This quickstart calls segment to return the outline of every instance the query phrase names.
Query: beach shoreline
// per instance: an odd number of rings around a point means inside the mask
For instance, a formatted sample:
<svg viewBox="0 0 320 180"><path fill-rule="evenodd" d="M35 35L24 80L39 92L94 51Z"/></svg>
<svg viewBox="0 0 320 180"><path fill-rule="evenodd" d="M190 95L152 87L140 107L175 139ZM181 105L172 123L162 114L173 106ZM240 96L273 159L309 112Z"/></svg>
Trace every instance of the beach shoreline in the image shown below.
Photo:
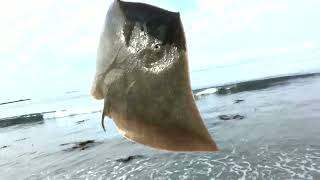
<svg viewBox="0 0 320 180"><path fill-rule="evenodd" d="M5 175L0 178L13 179L43 179L47 178L66 179L184 179L206 179L210 178L223 179L268 179L272 178L291 179L320 179L320 136L318 130L320 126L320 98L317 94L320 87L320 80L319 75L301 78L290 79L259 88L243 91L220 94L215 92L198 97L197 104L206 125L210 133L220 147L220 151L215 153L175 153L155 150L135 143L130 142L120 136L109 119L107 121L107 130L105 134L100 125L100 113L85 114L60 118L46 119L41 123L18 125L0 129L0 147L8 146L0 150L0 172Z"/></svg>

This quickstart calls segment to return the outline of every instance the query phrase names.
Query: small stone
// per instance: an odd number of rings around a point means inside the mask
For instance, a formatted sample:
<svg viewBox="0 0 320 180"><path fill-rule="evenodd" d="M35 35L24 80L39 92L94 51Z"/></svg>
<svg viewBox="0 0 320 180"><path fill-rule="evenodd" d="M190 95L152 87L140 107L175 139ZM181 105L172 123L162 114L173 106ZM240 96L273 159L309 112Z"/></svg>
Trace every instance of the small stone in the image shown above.
<svg viewBox="0 0 320 180"><path fill-rule="evenodd" d="M115 160L115 161L120 162L126 163L133 160L134 159L140 158L144 158L144 156L140 155L133 155L129 156L125 158L120 158Z"/></svg>
<svg viewBox="0 0 320 180"><path fill-rule="evenodd" d="M235 104L245 101L241 99L238 99L234 101Z"/></svg>
<svg viewBox="0 0 320 180"><path fill-rule="evenodd" d="M218 116L220 120L230 120L232 118L230 116L226 115L220 115Z"/></svg>

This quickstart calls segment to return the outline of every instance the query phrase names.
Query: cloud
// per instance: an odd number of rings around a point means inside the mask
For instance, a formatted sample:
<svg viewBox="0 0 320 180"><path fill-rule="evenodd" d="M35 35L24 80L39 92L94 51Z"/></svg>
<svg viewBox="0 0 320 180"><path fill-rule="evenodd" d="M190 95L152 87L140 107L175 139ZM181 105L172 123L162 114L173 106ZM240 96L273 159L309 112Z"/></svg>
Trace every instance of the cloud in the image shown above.
<svg viewBox="0 0 320 180"><path fill-rule="evenodd" d="M198 0L198 5L196 10L189 16L193 18L193 25L195 32L198 30L204 30L210 28L214 32L213 34L223 35L224 33L228 33L237 31L241 31L254 28L257 28L268 14L283 13L287 11L288 5L284 1L280 2L276 1L260 1L246 0L242 1L232 0L227 0L223 1L217 0Z"/></svg>
<svg viewBox="0 0 320 180"><path fill-rule="evenodd" d="M89 41L87 37L84 41L87 43L90 42L92 46L96 41L102 28L103 20L110 1L105 2L105 1L65 1L64 2L51 0L35 1L28 1L12 0L0 7L2 28L0 47L1 47L1 54L17 53L18 54L21 49L26 49L27 52L40 52L38 51L44 48L61 49L68 49L68 46L72 46L82 40L82 36L86 36L90 35L93 40ZM87 53L86 48L84 48L80 53ZM96 36L91 34L97 34Z"/></svg>
<svg viewBox="0 0 320 180"><path fill-rule="evenodd" d="M79 77L79 73L88 74L94 71L94 66L97 43L108 7L108 4L112 1L90 1L86 0L78 1L73 0L67 1L44 0L40 1L33 0L29 1L12 0L2 4L0 8L0 20L1 24L0 43L0 69L2 73L1 80L2 86L1 91L2 95L15 93L15 88L17 94L19 89L24 89L24 93L28 92L37 94L45 89L59 89L70 88L70 82L80 87L83 83L81 79L91 79L88 77Z"/></svg>
<svg viewBox="0 0 320 180"><path fill-rule="evenodd" d="M105 15L112 0L100 0L96 1L84 0L77 0L59 1L55 0L29 1L13 0L1 4L0 9L0 21L2 25L0 36L0 70L4 75L0 77L2 85L6 84L8 94L12 93L12 89L29 88L29 92L41 91L45 89L50 89L78 87L86 87L90 82L95 66L96 51L99 37L104 21ZM260 1L252 0L191 0L177 1L165 0L161 1L153 0L138 0L138 1L152 4L173 11L180 11L186 33L189 52L189 60L191 69L201 68L210 65L217 65L245 60L251 58L278 56L292 52L294 48L298 47L306 49L315 48L320 41L318 34L320 27L314 18L318 16L319 2L315 0L305 2L284 0L264 0ZM32 88L33 84L39 88ZM84 81L89 81L85 85Z"/></svg>
<svg viewBox="0 0 320 180"><path fill-rule="evenodd" d="M309 37L313 41L307 41L303 43L303 48L314 48L315 44L320 41L320 39L316 32L320 27L311 21L317 14L320 3L316 1L308 1L308 3L303 3L303 7L309 7L301 10L302 3L298 1L293 1L283 0L279 1L275 0L261 0L263 1L247 0L242 1L234 0L198 0L197 5L193 10L183 15L189 50L191 69L200 69L208 65L219 65L225 63L241 61L248 59L256 60L271 57L287 55L301 47L301 41Z"/></svg>
<svg viewBox="0 0 320 180"><path fill-rule="evenodd" d="M307 41L309 40L305 41L304 41L302 45L302 47L308 49L312 49L316 48L316 44L312 41Z"/></svg>

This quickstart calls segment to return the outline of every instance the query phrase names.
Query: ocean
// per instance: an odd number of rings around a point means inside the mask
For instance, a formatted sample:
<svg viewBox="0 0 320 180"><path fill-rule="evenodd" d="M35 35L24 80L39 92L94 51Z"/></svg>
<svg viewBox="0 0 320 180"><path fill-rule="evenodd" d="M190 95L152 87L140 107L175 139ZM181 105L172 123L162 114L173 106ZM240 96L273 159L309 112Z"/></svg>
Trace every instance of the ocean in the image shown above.
<svg viewBox="0 0 320 180"><path fill-rule="evenodd" d="M0 179L6 180L17 179L160 179L320 179L320 75L312 63L308 65L304 61L304 66L298 71L281 71L281 69L248 71L256 69L248 66L243 69L238 65L204 69L196 72L191 72L192 85L196 102L206 125L210 133L220 147L220 151L212 153L176 153L156 150L128 141L120 136L110 119L106 119L106 133L102 128L100 123L101 117L102 101L94 100L86 91L76 90L48 96L47 98L29 97L4 102L0 102ZM295 69L301 65L292 63L289 66Z"/></svg>

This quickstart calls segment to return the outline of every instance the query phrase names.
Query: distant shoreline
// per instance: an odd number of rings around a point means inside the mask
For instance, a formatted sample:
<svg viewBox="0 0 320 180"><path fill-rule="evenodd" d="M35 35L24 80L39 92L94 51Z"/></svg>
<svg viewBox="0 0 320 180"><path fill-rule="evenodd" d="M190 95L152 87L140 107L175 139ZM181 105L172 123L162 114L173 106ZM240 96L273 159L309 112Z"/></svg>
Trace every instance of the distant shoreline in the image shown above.
<svg viewBox="0 0 320 180"><path fill-rule="evenodd" d="M280 76L273 76L256 79L245 81L241 81L228 83L221 85L215 85L203 87L201 88L193 89L193 93L195 94L209 88L217 88L218 90L218 94L225 94L223 90L231 90L230 94L231 93L234 92L238 92L257 89L262 89L266 87L272 86L272 84L274 84L294 79L305 78L316 76L320 76L319 72L315 73L311 73L297 74L292 74Z"/></svg>
<svg viewBox="0 0 320 180"><path fill-rule="evenodd" d="M11 101L0 103L0 105L3 105L15 103L27 101L28 101L32 100L28 98L29 99L23 99L12 101Z"/></svg>

